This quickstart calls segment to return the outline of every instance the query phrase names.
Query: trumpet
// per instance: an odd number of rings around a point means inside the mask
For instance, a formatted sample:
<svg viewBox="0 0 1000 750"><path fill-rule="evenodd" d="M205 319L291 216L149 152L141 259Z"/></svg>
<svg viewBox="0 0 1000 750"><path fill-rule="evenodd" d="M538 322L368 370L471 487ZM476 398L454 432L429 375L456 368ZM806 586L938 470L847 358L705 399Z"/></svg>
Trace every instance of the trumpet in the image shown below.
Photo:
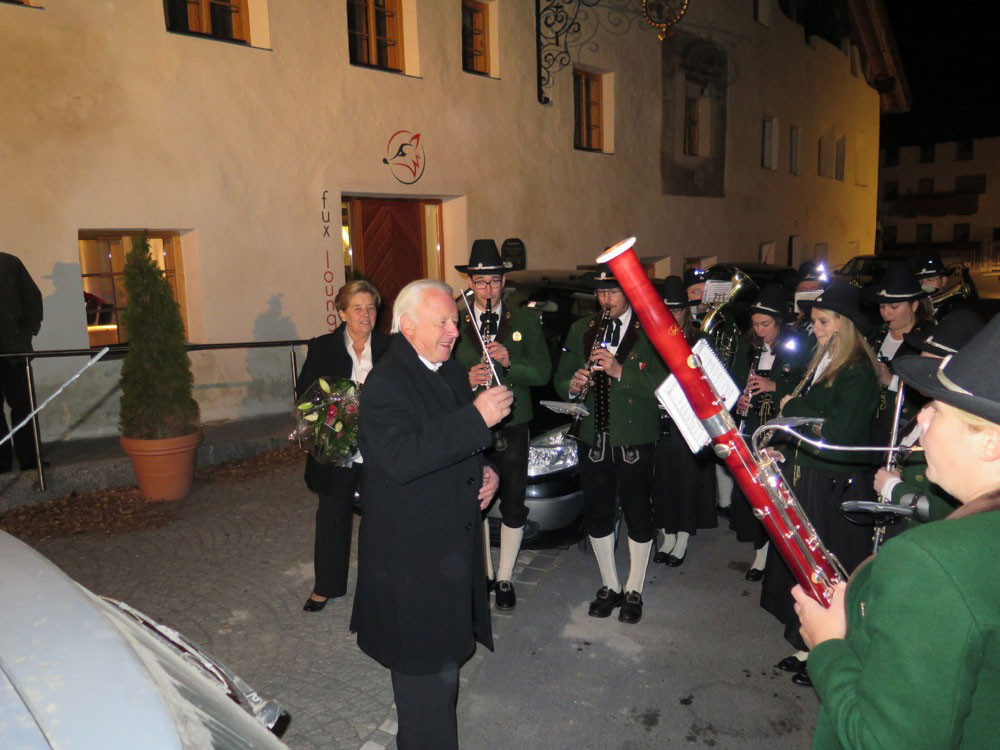
<svg viewBox="0 0 1000 750"><path fill-rule="evenodd" d="M589 377L579 392L570 401L581 403L586 400L593 378L594 358L597 350L605 346L607 336L611 321L610 311L605 309L598 324L594 340L589 353L585 367ZM579 413L575 413L572 418L572 422L566 434L570 437L575 439L579 437L580 424L582 418Z"/></svg>

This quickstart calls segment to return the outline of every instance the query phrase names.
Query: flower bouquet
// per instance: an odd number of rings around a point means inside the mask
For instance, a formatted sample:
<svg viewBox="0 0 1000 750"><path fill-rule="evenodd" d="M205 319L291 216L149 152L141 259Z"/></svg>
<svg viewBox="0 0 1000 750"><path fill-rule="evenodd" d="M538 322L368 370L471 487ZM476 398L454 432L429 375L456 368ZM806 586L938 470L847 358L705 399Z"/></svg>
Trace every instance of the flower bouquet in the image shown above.
<svg viewBox="0 0 1000 750"><path fill-rule="evenodd" d="M297 403L295 412L296 428L290 436L291 441L301 440L302 444L319 464L350 466L358 452L357 439L359 420L358 384L348 379L331 379L320 377L307 390Z"/></svg>

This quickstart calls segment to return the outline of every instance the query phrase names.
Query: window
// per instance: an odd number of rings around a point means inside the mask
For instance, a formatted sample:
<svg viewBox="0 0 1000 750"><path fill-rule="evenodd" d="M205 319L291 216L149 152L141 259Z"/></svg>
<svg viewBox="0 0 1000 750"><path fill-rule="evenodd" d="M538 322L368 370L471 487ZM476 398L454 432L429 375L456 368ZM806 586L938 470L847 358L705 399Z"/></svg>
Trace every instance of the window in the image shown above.
<svg viewBox="0 0 1000 750"><path fill-rule="evenodd" d="M464 71L488 76L490 72L489 49L489 13L487 3L476 0L462 0L462 62Z"/></svg>
<svg viewBox="0 0 1000 750"><path fill-rule="evenodd" d="M246 8L246 0L166 0L165 5L168 31L207 35L219 39L243 42L248 42L248 20Z"/></svg>
<svg viewBox="0 0 1000 750"><path fill-rule="evenodd" d="M969 160L973 159L974 150L972 138L956 142L956 160Z"/></svg>
<svg viewBox="0 0 1000 750"><path fill-rule="evenodd" d="M842 181L844 180L846 155L846 136L842 136L836 140L835 164L834 175L835 179Z"/></svg>
<svg viewBox="0 0 1000 750"><path fill-rule="evenodd" d="M762 263L771 264L776 263L776 243L773 241L759 243L758 249L758 262Z"/></svg>
<svg viewBox="0 0 1000 750"><path fill-rule="evenodd" d="M400 10L400 0L348 0L347 7L350 63L356 65L365 65L399 71L403 71L403 60L401 39L402 29Z"/></svg>
<svg viewBox="0 0 1000 750"><path fill-rule="evenodd" d="M1000 242L1000 227L994 227L992 237L994 243Z"/></svg>
<svg viewBox="0 0 1000 750"><path fill-rule="evenodd" d="M762 122L761 166L766 169L773 170L777 170L778 136L778 124L776 118L770 117L765 117Z"/></svg>
<svg viewBox="0 0 1000 750"><path fill-rule="evenodd" d="M886 246L895 246L897 243L897 225L886 225L883 229L883 244Z"/></svg>
<svg viewBox="0 0 1000 750"><path fill-rule="evenodd" d="M964 175L956 176L955 183L955 193L986 193L987 178L985 174L979 174L977 175Z"/></svg>
<svg viewBox="0 0 1000 750"><path fill-rule="evenodd" d="M789 173L797 175L801 174L800 159L800 139L801 133L799 127L792 125L789 131Z"/></svg>
<svg viewBox="0 0 1000 750"><path fill-rule="evenodd" d="M930 177L925 178L920 178L918 181L918 195L932 195L934 192L934 179Z"/></svg>
<svg viewBox="0 0 1000 750"><path fill-rule="evenodd" d="M919 163L934 163L935 157L935 144L925 144L920 146Z"/></svg>
<svg viewBox="0 0 1000 750"><path fill-rule="evenodd" d="M953 242L970 242L970 231L971 225L968 223L955 223L953 226Z"/></svg>
<svg viewBox="0 0 1000 750"><path fill-rule="evenodd" d="M898 198L899 188L898 180L885 180L884 187L883 198L886 200L894 200Z"/></svg>
<svg viewBox="0 0 1000 750"><path fill-rule="evenodd" d="M575 120L574 147L581 150L601 151L603 146L602 117L603 104L601 75L575 68L573 72L574 86L574 106Z"/></svg>
<svg viewBox="0 0 1000 750"><path fill-rule="evenodd" d="M917 224L916 229L916 243L927 244L932 243L932 225L928 223L924 224Z"/></svg>
<svg viewBox="0 0 1000 750"><path fill-rule="evenodd" d="M708 127L710 119L710 101L706 93L709 86L692 81L685 81L683 136L683 155L704 157L708 155L710 138Z"/></svg>
<svg viewBox="0 0 1000 750"><path fill-rule="evenodd" d="M883 166L889 167L891 166L899 166L899 147L886 146L884 152L884 157Z"/></svg>
<svg viewBox="0 0 1000 750"><path fill-rule="evenodd" d="M753 0L753 19L764 26L770 26L771 16L772 0Z"/></svg>
<svg viewBox="0 0 1000 750"><path fill-rule="evenodd" d="M79 231L79 252L84 302L86 310L87 327L90 347L127 343L127 333L121 324L121 314L127 306L123 281L125 258L132 247L133 235L139 232L124 234L118 231ZM175 300L182 301L179 286L180 247L179 234L170 232L148 232L149 252L170 283Z"/></svg>

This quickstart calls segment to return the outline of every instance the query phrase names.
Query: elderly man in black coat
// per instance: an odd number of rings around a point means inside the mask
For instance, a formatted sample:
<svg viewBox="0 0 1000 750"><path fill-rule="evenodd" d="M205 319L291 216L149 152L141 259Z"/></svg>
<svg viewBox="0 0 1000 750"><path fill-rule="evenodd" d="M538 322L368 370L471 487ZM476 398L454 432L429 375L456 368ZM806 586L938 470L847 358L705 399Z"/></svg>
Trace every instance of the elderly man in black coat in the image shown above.
<svg viewBox="0 0 1000 750"><path fill-rule="evenodd" d="M482 452L493 444L490 429L510 413L512 394L501 386L483 391L473 400L465 368L450 356L458 335L457 310L450 287L440 282L422 279L406 286L398 295L393 310L393 338L388 351L371 372L362 391L359 441L364 464L358 555L359 570L351 627L357 633L359 648L391 671L399 724L398 748L457 748L456 707L460 666L474 653L476 640L492 650L492 637L485 577L480 510L489 503L499 484L496 472L483 461Z"/></svg>

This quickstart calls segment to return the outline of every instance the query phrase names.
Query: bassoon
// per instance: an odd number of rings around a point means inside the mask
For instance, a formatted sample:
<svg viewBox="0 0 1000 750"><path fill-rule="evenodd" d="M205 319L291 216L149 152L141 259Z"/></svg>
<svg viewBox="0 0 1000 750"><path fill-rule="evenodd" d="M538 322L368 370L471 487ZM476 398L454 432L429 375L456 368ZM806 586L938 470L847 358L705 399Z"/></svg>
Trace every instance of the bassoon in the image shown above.
<svg viewBox="0 0 1000 750"><path fill-rule="evenodd" d="M848 577L838 560L823 545L774 461L766 456L754 457L721 399L716 395L698 359L693 353L676 322L652 284L632 248L636 238L631 237L614 245L598 258L596 262L608 264L638 315L644 330L654 346L679 383L693 410L713 442L716 455L725 462L772 541L797 581L819 603L829 607L835 585Z"/></svg>

